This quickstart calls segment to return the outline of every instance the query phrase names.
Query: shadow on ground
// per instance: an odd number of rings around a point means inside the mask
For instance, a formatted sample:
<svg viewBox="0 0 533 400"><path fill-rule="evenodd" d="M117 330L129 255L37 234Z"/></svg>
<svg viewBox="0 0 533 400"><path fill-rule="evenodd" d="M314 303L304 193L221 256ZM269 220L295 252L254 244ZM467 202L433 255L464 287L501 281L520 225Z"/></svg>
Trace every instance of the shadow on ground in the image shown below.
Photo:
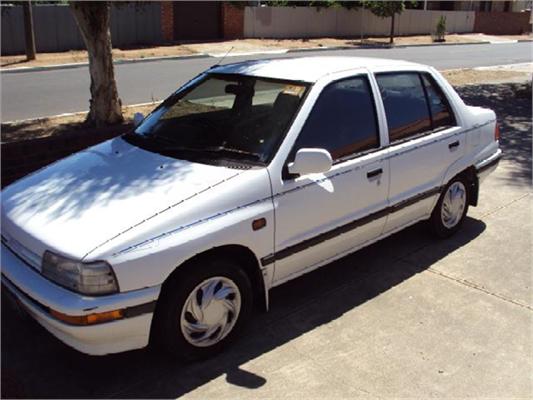
<svg viewBox="0 0 533 400"><path fill-rule="evenodd" d="M469 217L465 222L465 228L455 237L432 247L432 258L419 265L401 262L404 257L426 246L435 244L435 239L428 237L425 225L420 224L381 242L271 291L271 312L257 314L241 339L222 354L210 360L186 365L180 364L153 350L148 349L101 357L86 356L67 347L50 335L34 321L18 313L5 301L2 306L2 398L106 398L110 397L159 398L176 398L224 374L228 383L251 389L260 387L266 383L268 376L259 376L240 368L243 364L333 320L426 269L448 254L465 245L483 232L485 224Z"/></svg>
<svg viewBox="0 0 533 400"><path fill-rule="evenodd" d="M456 88L467 105L486 107L492 109L496 112L501 134L500 145L503 151L503 159L511 162L513 167L508 176L509 184L520 185L530 185L532 180L532 109L531 86L527 87L523 84L482 84L478 85L470 85Z"/></svg>
<svg viewBox="0 0 533 400"><path fill-rule="evenodd" d="M90 128L82 121L69 122L58 125L43 118L41 122L29 121L25 121L14 124L12 123L1 123L2 143L8 143L23 140L30 140L44 137L51 136L50 132L53 131L53 135L57 136L67 134L72 134L81 131L88 134L93 134L102 129L100 128Z"/></svg>
<svg viewBox="0 0 533 400"><path fill-rule="evenodd" d="M20 64L28 62L28 60L26 59L23 59L19 60L5 62L0 64L0 67L5 67Z"/></svg>
<svg viewBox="0 0 533 400"><path fill-rule="evenodd" d="M430 267L444 257L477 238L485 229L484 223L468 217L463 228L454 238L436 243L429 237L423 224L419 224L367 248L275 289L271 293L271 311L256 315L241 340L222 354L210 360L184 366L149 349L102 357L86 356L68 348L50 335L35 322L22 317L6 304L2 303L2 397L81 398L133 397L138 398L176 398L224 374L228 384L254 389L263 386L270 377L248 373L242 366L248 362L322 325L330 322ZM502 144L506 159L515 165L510 180L517 184L531 184L531 97L517 97L509 85L477 85L459 89L468 104L485 106L495 109L502 125ZM430 245L432 250L421 264L415 265L406 261L408 255Z"/></svg>

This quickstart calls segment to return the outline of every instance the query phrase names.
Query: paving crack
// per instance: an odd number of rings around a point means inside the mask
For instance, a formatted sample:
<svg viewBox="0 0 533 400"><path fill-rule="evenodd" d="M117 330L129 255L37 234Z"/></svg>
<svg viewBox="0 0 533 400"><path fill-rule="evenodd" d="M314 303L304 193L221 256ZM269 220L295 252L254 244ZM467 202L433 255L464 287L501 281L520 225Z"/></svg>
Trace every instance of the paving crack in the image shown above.
<svg viewBox="0 0 533 400"><path fill-rule="evenodd" d="M431 267L424 269L427 271L460 284L482 292L514 305L533 311L533 307L529 305L522 303L518 301L488 290L477 284L464 279L457 278L439 271ZM417 267L417 265L406 258L409 255L414 253L411 252L405 256L396 258L396 261L404 262L414 267ZM424 246L420 248L422 249L429 246ZM519 199L515 200L518 201Z"/></svg>
<svg viewBox="0 0 533 400"><path fill-rule="evenodd" d="M480 216L480 218L486 217L491 215L501 210L506 208L515 203L527 197L531 196L530 192L527 193L509 202L485 213Z"/></svg>
<svg viewBox="0 0 533 400"><path fill-rule="evenodd" d="M437 275L444 278L451 280L461 285L477 290L494 297L517 306L533 311L533 307L502 295L491 291L484 288L479 285L464 279L455 278L455 277L448 275L430 267L427 271Z"/></svg>

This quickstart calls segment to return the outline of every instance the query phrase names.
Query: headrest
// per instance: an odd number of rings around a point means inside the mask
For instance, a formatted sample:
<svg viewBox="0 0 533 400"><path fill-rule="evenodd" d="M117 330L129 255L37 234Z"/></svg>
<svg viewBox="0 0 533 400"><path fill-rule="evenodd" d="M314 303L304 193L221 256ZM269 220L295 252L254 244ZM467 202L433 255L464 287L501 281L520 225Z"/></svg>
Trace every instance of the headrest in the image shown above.
<svg viewBox="0 0 533 400"><path fill-rule="evenodd" d="M297 106L299 104L300 98L297 96L284 93L279 93L274 103L273 107L275 111L283 112L284 111L293 111Z"/></svg>

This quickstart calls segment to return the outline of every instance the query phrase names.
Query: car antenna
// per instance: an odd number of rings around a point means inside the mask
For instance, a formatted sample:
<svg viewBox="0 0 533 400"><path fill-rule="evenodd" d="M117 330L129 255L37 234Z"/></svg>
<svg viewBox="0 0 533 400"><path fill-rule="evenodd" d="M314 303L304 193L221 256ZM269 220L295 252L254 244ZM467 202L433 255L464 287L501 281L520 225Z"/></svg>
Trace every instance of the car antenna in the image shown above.
<svg viewBox="0 0 533 400"><path fill-rule="evenodd" d="M226 53L217 63L210 67L213 68L214 68L220 65L222 62L234 48L234 46L232 46Z"/></svg>

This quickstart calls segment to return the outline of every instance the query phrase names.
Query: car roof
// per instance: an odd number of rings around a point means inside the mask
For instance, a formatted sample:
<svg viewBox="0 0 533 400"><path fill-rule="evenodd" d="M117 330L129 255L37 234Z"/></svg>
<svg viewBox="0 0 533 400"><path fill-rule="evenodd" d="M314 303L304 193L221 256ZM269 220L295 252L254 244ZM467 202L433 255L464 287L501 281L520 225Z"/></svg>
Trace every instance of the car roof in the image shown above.
<svg viewBox="0 0 533 400"><path fill-rule="evenodd" d="M240 74L267 78L313 82L328 74L356 69L365 68L370 70L388 68L393 69L403 67L422 67L422 65L402 60L362 57L304 57L255 60L229 64L213 67L210 72L229 74Z"/></svg>

